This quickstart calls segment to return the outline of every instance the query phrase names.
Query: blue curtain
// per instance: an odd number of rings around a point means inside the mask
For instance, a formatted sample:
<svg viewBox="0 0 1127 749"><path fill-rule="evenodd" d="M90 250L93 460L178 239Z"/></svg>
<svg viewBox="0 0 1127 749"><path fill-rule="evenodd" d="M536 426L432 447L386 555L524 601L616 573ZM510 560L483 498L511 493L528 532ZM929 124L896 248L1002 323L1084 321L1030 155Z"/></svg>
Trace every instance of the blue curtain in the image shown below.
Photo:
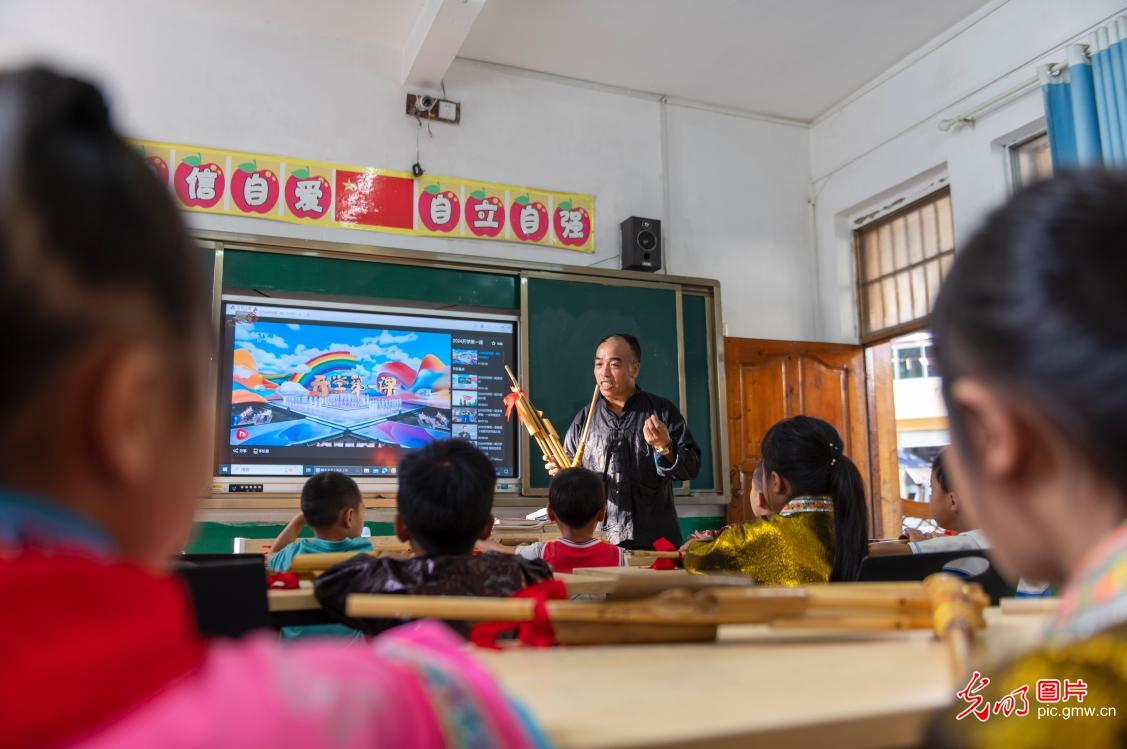
<svg viewBox="0 0 1127 749"><path fill-rule="evenodd" d="M1067 65L1054 71L1051 65L1040 66L1039 75L1043 92L1053 166L1061 167L1099 164L1127 165L1127 30L1127 15L1096 31L1089 49L1079 44L1070 46L1067 51Z"/></svg>

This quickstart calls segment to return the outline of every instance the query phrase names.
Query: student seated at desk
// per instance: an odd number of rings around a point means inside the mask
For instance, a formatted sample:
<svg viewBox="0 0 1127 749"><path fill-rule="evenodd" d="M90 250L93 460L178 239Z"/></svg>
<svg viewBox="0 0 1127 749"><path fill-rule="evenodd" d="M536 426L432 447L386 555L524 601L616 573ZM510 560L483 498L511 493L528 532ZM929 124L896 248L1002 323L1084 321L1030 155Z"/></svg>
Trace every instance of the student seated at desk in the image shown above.
<svg viewBox="0 0 1127 749"><path fill-rule="evenodd" d="M301 494L301 510L278 536L272 547L276 551L268 557L267 565L274 572L285 572L289 570L294 558L299 554L371 551L373 547L369 538L360 537L364 527L364 509L362 495L358 486L352 478L338 472L327 471L312 476L303 486ZM281 635L287 639L315 636L358 637L362 634L358 631L340 624L316 624L281 627ZM313 530L314 538L296 538L306 524Z"/></svg>
<svg viewBox="0 0 1127 749"><path fill-rule="evenodd" d="M0 73L0 329L12 354L0 359L0 381L21 387L0 402L0 628L0 742L6 749L156 747L369 747L534 746L538 734L448 629L430 621L359 647L328 641L281 646L269 633L231 641L202 641L196 630L186 589L166 571L166 559L183 549L211 462L208 363L213 346L203 250L190 239L165 185L110 125L106 103L94 86L38 68Z"/></svg>
<svg viewBox="0 0 1127 749"><path fill-rule="evenodd" d="M595 529L605 516L607 507L604 483L599 475L587 469L577 467L560 470L550 481L547 508L549 519L558 525L561 536L559 540L509 547L490 541L477 542L480 549L516 554L529 560L542 559L557 573L570 573L577 568L622 566L626 563L624 550L595 537Z"/></svg>
<svg viewBox="0 0 1127 749"><path fill-rule="evenodd" d="M304 484L301 494L301 510L279 535L272 546L273 551L266 564L275 572L287 572L297 554L369 551L373 548L370 539L361 537L364 527L364 507L360 489L352 478L340 473L330 471L314 475ZM297 538L298 534L306 524L314 532L314 538Z"/></svg>
<svg viewBox="0 0 1127 749"><path fill-rule="evenodd" d="M869 545L869 555L945 552L949 551L989 549L990 545L982 531L976 528L969 516L965 505L951 486L944 465L945 448L933 460L931 475L930 510L933 518L939 527L954 533L924 534L909 530L907 543L896 541L880 541Z"/></svg>
<svg viewBox="0 0 1127 749"><path fill-rule="evenodd" d="M750 508L755 518L762 518L773 514L767 503L764 487L764 479L763 464L761 460L752 473L749 497ZM719 529L714 529L694 531L690 536L689 541L712 541L716 536L733 526L727 525ZM683 545L682 550L688 547L688 543Z"/></svg>
<svg viewBox="0 0 1127 749"><path fill-rule="evenodd" d="M867 524L866 500L861 476L852 461L842 453L843 439L829 423L809 416L797 416L775 423L763 438L760 451L764 474L764 505L772 514L722 530L714 539L691 541L683 547L685 569L695 573L734 572L745 574L766 585L787 585L856 579L866 548Z"/></svg>
<svg viewBox="0 0 1127 749"><path fill-rule="evenodd" d="M407 455L399 464L396 523L396 536L409 543L415 556L405 559L359 555L328 569L316 581L315 594L327 614L335 620L373 635L403 622L383 619L355 619L345 616L346 599L352 593L482 596L508 596L530 584L552 578L552 571L545 562L492 551L474 555L475 542L488 538L493 528L492 502L497 478L492 460L466 440L452 439L434 442ZM452 626L464 632L469 629L461 624Z"/></svg>
<svg viewBox="0 0 1127 749"><path fill-rule="evenodd" d="M990 216L957 256L937 300L931 320L953 443L943 459L954 486L992 542L995 559L1007 573L1064 585L1046 645L1006 666L980 665L981 678L967 690L968 697L945 709L930 739L933 747L1121 747L1127 734L1127 424L1127 317L1123 313L1127 268L1127 174L1090 170L1064 173L1021 192ZM1016 692L1015 708L1028 708L1028 715L982 712ZM1068 715L1078 707L1094 711L1089 715ZM955 718L977 704L978 713Z"/></svg>

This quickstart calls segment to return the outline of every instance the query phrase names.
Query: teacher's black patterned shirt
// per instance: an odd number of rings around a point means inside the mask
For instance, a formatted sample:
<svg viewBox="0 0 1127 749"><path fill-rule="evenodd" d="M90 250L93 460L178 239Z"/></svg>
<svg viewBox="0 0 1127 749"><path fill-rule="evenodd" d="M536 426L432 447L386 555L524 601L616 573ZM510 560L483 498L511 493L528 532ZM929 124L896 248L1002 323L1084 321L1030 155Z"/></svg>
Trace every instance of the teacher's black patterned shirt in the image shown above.
<svg viewBox="0 0 1127 749"><path fill-rule="evenodd" d="M701 452L679 410L665 398L643 391L639 386L620 416L614 413L603 398L599 397L581 465L603 477L607 492L608 508L605 522L599 529L605 532L607 541L630 548L651 549L655 540L664 537L679 548L682 538L673 499L673 482L693 479L700 470ZM672 442L670 456L662 457L645 441L643 426L650 415L655 415L668 429ZM568 454L574 454L587 417L588 407L584 407L575 417L563 440Z"/></svg>

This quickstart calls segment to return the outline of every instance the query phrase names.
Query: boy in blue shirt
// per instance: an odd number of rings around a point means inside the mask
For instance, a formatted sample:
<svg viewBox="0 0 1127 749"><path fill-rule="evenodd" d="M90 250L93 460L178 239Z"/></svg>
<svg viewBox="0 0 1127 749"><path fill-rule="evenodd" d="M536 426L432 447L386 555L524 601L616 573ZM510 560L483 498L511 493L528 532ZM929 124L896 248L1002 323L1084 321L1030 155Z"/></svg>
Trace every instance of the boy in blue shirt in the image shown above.
<svg viewBox="0 0 1127 749"><path fill-rule="evenodd" d="M303 487L301 495L301 512L297 514L275 540L267 565L274 572L287 572L297 554L357 551L369 551L373 548L369 539L360 537L364 527L364 510L361 492L353 479L341 473L323 472L310 478ZM296 538L305 524L313 530L314 538Z"/></svg>
<svg viewBox="0 0 1127 749"><path fill-rule="evenodd" d="M301 512L297 514L275 540L267 565L273 572L287 572L297 554L369 551L373 548L369 539L362 537L364 509L361 492L353 479L343 474L334 472L322 472L311 477L303 487L301 495ZM281 635L286 639L313 636L332 636L359 637L361 632L338 623L281 627ZM305 525L309 525L314 534L313 538L296 538Z"/></svg>

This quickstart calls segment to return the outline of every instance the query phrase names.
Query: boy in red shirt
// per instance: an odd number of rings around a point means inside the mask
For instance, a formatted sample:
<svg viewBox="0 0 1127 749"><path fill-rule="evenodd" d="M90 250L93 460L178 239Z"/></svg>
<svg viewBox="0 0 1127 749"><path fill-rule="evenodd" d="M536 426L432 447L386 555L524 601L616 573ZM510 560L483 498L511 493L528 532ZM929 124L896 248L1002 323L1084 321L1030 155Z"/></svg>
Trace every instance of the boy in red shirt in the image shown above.
<svg viewBox="0 0 1127 749"><path fill-rule="evenodd" d="M538 542L516 548L516 554L529 559L542 559L557 573L570 573L576 568L589 567L622 566L625 562L623 549L594 537L595 528L604 518L607 509L604 485L600 476L589 470L577 467L559 471L552 479L549 489L548 510L549 518L559 525L561 539L544 543Z"/></svg>

